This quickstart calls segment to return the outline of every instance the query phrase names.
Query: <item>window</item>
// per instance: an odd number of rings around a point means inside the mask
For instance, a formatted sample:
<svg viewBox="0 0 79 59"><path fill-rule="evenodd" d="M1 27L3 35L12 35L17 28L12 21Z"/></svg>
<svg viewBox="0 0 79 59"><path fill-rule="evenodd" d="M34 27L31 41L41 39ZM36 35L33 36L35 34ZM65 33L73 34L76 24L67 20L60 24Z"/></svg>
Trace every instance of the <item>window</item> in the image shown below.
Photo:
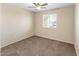
<svg viewBox="0 0 79 59"><path fill-rule="evenodd" d="M57 16L57 14L46 14L48 15L43 15L43 27L50 28L56 28Z"/></svg>

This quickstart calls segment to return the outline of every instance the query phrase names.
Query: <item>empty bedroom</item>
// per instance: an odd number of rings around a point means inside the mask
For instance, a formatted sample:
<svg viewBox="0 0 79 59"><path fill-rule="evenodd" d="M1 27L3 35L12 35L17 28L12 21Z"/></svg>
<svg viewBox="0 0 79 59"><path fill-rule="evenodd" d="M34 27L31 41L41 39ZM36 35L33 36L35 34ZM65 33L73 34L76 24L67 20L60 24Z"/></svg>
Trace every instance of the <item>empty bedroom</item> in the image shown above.
<svg viewBox="0 0 79 59"><path fill-rule="evenodd" d="M1 56L75 56L79 55L79 28L78 24L79 26L79 22L78 18L79 20L78 14L79 16L79 4L71 3L0 3L0 33L1 33L0 36L1 37L0 40L1 45L0 46L1 51L0 52Z"/></svg>

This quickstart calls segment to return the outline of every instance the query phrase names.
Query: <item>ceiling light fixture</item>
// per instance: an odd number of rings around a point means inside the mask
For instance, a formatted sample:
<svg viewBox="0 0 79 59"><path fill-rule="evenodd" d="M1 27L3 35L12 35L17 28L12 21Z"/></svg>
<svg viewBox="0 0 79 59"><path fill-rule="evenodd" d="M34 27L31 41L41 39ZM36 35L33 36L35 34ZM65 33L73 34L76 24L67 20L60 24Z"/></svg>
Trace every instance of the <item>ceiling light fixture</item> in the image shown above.
<svg viewBox="0 0 79 59"><path fill-rule="evenodd" d="M41 6L37 6L39 7L36 7L36 9L41 10Z"/></svg>
<svg viewBox="0 0 79 59"><path fill-rule="evenodd" d="M45 9L47 8L45 7L49 4L47 3L33 3L33 6L28 7L30 8L34 8L38 10Z"/></svg>

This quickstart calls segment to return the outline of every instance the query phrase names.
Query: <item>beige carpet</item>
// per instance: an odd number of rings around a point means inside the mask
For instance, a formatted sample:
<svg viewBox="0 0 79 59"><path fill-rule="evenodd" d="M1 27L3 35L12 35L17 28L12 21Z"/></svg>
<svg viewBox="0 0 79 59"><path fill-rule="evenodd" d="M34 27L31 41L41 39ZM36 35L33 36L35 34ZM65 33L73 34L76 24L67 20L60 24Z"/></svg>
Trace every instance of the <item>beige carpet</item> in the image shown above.
<svg viewBox="0 0 79 59"><path fill-rule="evenodd" d="M1 49L1 55L4 56L76 56L76 53L73 45L71 44L66 43L53 40L51 40L49 39L36 36L34 36L23 40L10 45L5 47Z"/></svg>

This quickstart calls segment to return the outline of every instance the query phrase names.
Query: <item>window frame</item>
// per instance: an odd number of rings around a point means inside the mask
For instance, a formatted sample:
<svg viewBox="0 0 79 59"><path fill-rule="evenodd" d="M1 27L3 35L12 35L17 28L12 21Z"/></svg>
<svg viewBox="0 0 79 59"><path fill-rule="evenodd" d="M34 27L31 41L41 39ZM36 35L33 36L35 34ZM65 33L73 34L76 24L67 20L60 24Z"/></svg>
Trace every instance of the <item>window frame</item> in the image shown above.
<svg viewBox="0 0 79 59"><path fill-rule="evenodd" d="M43 14L43 27L46 28L57 28L57 14L56 13L52 13L52 14ZM53 25L52 26L52 27L48 25L46 27L44 22L46 21L44 21L45 19L44 20L45 16L49 16L52 15L53 16L54 14L55 16L55 20L55 24L53 24L54 22L52 23Z"/></svg>

